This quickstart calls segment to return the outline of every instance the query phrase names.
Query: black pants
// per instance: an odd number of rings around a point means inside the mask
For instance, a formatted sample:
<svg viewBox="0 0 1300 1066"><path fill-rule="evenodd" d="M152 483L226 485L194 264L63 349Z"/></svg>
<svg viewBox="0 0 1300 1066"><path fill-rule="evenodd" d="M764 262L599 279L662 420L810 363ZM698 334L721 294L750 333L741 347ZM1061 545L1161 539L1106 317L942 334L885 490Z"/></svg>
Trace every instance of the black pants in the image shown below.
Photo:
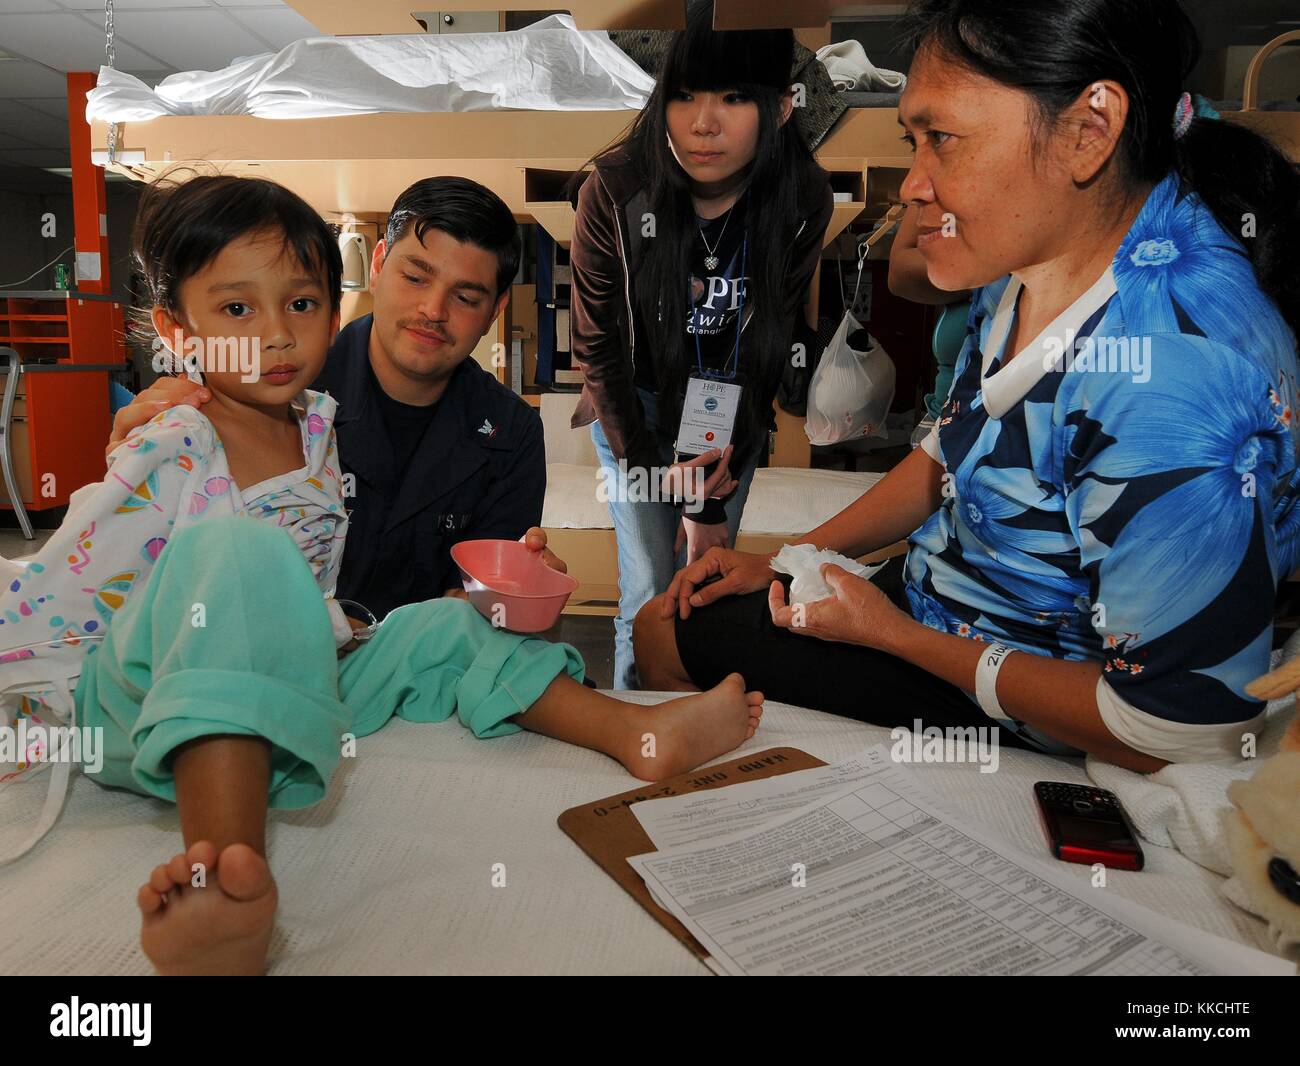
<svg viewBox="0 0 1300 1066"><path fill-rule="evenodd" d="M702 689L712 687L733 671L743 675L747 688L761 690L768 699L833 713L878 726L912 728L918 719L923 727L978 726L993 722L959 688L908 662L877 650L800 635L772 624L765 590L746 595L726 597L704 608L693 608L689 619L676 618L675 629L678 653L691 680ZM899 607L910 615L903 584L903 559L891 559L872 581ZM997 739L1008 746L1038 750L1005 728ZM788 592L789 578L782 578Z"/></svg>

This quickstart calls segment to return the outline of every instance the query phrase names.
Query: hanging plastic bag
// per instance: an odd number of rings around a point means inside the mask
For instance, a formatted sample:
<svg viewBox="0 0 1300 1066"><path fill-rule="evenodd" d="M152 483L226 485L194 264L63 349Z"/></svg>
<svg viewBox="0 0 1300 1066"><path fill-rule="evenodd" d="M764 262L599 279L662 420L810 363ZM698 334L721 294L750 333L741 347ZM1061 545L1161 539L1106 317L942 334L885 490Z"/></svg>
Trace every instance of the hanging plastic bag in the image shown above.
<svg viewBox="0 0 1300 1066"><path fill-rule="evenodd" d="M846 311L812 378L809 390L805 431L812 445L823 446L866 437L887 437L886 421L894 396L896 376L894 365L887 353L869 335L866 350L856 350L849 343L850 336L863 330L851 313Z"/></svg>

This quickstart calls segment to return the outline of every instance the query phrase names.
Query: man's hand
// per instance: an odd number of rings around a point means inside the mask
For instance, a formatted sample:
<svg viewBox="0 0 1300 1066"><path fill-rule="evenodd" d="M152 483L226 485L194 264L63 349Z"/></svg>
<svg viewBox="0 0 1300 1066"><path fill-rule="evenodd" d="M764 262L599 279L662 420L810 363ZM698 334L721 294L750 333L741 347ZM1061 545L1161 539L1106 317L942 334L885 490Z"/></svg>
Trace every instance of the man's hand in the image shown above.
<svg viewBox="0 0 1300 1066"><path fill-rule="evenodd" d="M775 576L769 565L771 556L747 553L715 547L705 552L702 557L679 571L663 595L661 613L663 618L670 618L676 610L682 619L688 618L692 607L702 607L726 595L740 595L766 588Z"/></svg>
<svg viewBox="0 0 1300 1066"><path fill-rule="evenodd" d="M170 377L161 377L126 406L116 413L106 451L106 461L132 430L147 423L161 411L171 407L188 404L197 408L211 399L211 394L208 389L184 378Z"/></svg>
<svg viewBox="0 0 1300 1066"><path fill-rule="evenodd" d="M567 574L567 564L552 552L547 546L547 537L545 531L540 527L531 527L522 539L528 549L535 552L540 552L542 561L547 566L561 573Z"/></svg>

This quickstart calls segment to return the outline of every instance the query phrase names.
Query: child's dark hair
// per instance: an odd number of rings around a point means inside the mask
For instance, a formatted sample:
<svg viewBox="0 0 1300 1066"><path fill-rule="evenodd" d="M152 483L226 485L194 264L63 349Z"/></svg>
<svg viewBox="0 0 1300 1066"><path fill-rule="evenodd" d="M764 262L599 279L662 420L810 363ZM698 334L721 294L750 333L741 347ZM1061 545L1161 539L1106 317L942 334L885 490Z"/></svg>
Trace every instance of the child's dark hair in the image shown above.
<svg viewBox="0 0 1300 1066"><path fill-rule="evenodd" d="M943 60L1028 94L1034 103L1039 128L1047 128L1096 81L1115 80L1130 96L1130 110L1117 153L1120 181L1128 188L1157 183L1173 170L1202 199L1230 235L1240 237L1245 215L1254 215L1257 235L1244 241L1261 289L1274 300L1291 329L1300 335L1300 273L1294 251L1300 244L1300 169L1274 145L1248 128L1225 121L1195 116L1183 137L1174 138L1174 111L1201 50L1196 29L1177 0L919 0L909 12L908 33L913 49L932 49Z"/></svg>
<svg viewBox="0 0 1300 1066"><path fill-rule="evenodd" d="M246 234L278 230L282 234L284 248L291 251L303 268L322 279L334 311L340 305L342 264L338 244L328 225L303 199L282 186L265 179L227 175L199 175L180 181L170 172L146 188L139 202L132 240L132 259L144 280L148 302L179 315L179 287L187 279L205 268L228 244Z"/></svg>
<svg viewBox="0 0 1300 1066"><path fill-rule="evenodd" d="M387 222L385 239L388 250L413 228L417 240L421 240L430 228L442 231L459 241L473 244L496 255L498 261L497 296L509 288L517 272L521 255L521 240L511 210L500 197L479 183L463 177L441 176L419 180L402 192L394 203Z"/></svg>

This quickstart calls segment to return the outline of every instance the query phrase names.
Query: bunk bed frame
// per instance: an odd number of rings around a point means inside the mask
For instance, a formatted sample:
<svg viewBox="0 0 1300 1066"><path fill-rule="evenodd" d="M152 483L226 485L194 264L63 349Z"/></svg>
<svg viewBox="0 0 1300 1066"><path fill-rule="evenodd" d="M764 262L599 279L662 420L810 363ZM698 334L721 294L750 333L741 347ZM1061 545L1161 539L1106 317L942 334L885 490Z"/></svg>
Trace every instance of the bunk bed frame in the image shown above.
<svg viewBox="0 0 1300 1066"><path fill-rule="evenodd" d="M454 13L501 10L551 12L559 8L572 13L578 29L678 29L684 27L686 0L570 0L559 5L549 0L454 0ZM368 0L364 5L352 0L285 0L323 33L335 36L366 34L396 34L422 32L425 24L417 15L442 13L412 8L411 0ZM715 0L715 29L746 29L780 27L801 28L824 28L837 10L887 5L892 0L869 0L846 4L837 0Z"/></svg>

